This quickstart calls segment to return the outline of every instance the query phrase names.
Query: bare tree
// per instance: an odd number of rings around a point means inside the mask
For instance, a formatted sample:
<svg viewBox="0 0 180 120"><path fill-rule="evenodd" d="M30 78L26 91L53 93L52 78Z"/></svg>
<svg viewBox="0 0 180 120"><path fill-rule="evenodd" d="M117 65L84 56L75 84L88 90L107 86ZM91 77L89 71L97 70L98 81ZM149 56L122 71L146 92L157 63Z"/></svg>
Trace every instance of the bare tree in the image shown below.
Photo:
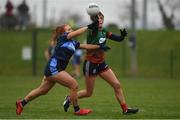
<svg viewBox="0 0 180 120"><path fill-rule="evenodd" d="M162 20L164 25L166 29L175 29L175 16L176 18L175 14L176 12L180 12L180 1L178 0L157 0L157 2L160 12L162 16Z"/></svg>

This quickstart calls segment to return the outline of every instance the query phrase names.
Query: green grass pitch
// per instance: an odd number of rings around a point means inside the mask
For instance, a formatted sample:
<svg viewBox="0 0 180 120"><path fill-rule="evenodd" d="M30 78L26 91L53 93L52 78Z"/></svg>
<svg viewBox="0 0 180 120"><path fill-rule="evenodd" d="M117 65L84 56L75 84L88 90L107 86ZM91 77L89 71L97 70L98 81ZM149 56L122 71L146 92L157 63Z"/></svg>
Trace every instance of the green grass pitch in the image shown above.
<svg viewBox="0 0 180 120"><path fill-rule="evenodd" d="M15 76L0 76L0 119L53 119L123 119L131 119L135 118L140 119L151 119L155 118L158 119L165 118L167 119L180 118L180 80L160 79L139 79L125 78L121 78L121 82L126 98L127 103L131 107L138 107L140 110L138 114L134 115L126 116L122 115L121 109L114 96L113 90L106 82L99 78L96 80L94 93L92 97L84 99L79 99L80 107L85 108L90 108L94 111L92 113L86 116L74 116L72 106L67 113L64 112L62 106L63 100L65 96L69 91L68 89L60 85L56 84L54 88L46 95L38 98L28 104L25 108L21 116L16 116L15 111L15 101L19 98L24 97L28 92L34 88L38 87L41 82L41 77ZM82 78L78 80L79 84L79 89L84 89L84 81Z"/></svg>

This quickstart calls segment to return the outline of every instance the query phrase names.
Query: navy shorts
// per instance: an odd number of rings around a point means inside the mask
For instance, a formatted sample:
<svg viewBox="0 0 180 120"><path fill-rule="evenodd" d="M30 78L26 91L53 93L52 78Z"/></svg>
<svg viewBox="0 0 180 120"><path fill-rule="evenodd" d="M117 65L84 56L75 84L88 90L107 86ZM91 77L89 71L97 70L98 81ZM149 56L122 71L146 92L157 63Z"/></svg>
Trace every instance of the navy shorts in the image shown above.
<svg viewBox="0 0 180 120"><path fill-rule="evenodd" d="M66 61L60 60L54 57L52 57L48 62L46 66L44 71L44 75L47 77L54 75L61 71L65 70L66 67L68 63Z"/></svg>
<svg viewBox="0 0 180 120"><path fill-rule="evenodd" d="M105 71L109 69L108 65L104 62L102 63L97 64L99 63L93 63L89 61L85 60L83 66L83 74L86 75L98 75L100 73Z"/></svg>

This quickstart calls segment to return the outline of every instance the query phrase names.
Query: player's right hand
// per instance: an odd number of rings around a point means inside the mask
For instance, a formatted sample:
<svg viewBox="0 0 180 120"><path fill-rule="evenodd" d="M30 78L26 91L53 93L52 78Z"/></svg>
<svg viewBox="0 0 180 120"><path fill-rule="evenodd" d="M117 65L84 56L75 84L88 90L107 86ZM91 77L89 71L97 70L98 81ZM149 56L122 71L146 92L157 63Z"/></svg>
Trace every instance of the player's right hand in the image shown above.
<svg viewBox="0 0 180 120"><path fill-rule="evenodd" d="M95 21L91 23L92 24L87 25L88 29L90 29L94 31L97 31L98 30L99 22L98 20Z"/></svg>
<svg viewBox="0 0 180 120"><path fill-rule="evenodd" d="M98 20L98 15L94 15L96 16L90 16L90 18L93 22L94 21Z"/></svg>

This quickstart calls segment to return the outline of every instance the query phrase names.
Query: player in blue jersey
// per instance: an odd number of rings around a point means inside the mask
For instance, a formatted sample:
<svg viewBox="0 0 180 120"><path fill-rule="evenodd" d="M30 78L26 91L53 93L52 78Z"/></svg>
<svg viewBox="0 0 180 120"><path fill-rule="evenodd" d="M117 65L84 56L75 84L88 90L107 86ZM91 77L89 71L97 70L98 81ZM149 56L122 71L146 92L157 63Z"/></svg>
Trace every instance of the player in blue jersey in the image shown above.
<svg viewBox="0 0 180 120"><path fill-rule="evenodd" d="M103 49L106 47L102 47L98 45L93 45L81 44L78 42L72 39L73 38L81 34L87 30L88 29L95 29L98 25L97 21L87 26L78 29L74 31L72 30L71 26L67 25L67 24L60 26L56 28L56 35L55 39L57 40L57 44L55 48L54 54L52 56L49 60L45 68L44 75L41 85L37 88L28 93L24 98L25 99L20 99L16 101L16 114L19 115L22 113L24 106L32 100L42 95L43 95L47 94L50 89L56 84L54 83L58 83L70 89L71 102L74 108L74 114L77 115L85 115L91 112L91 110L89 109L80 109L78 102L77 92L78 90L78 84L74 78L68 73L65 70L68 64L70 57L72 56L76 49L80 48L85 49Z"/></svg>

